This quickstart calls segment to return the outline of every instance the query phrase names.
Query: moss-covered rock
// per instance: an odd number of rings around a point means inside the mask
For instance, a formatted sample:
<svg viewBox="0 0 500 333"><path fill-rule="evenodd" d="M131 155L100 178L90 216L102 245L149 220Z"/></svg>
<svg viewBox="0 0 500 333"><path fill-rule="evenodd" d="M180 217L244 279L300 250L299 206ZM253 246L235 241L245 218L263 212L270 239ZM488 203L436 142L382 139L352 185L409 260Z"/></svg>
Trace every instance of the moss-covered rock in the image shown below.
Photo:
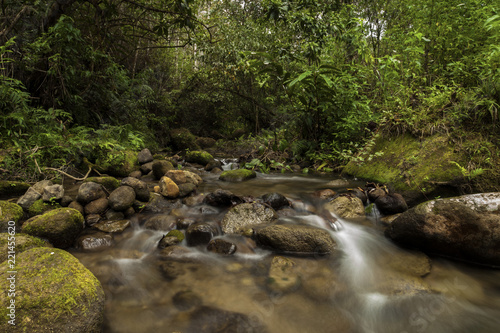
<svg viewBox="0 0 500 333"><path fill-rule="evenodd" d="M9 221L14 221L15 226L19 227L19 222L23 216L23 209L17 204L6 201L0 201L0 232L7 232L9 224L8 226Z"/></svg>
<svg viewBox="0 0 500 333"><path fill-rule="evenodd" d="M84 227L84 219L81 213L75 209L69 208L59 208L46 213L40 216L35 217L25 222L22 227L22 232L33 236L42 238L47 240L56 247L61 248L67 248L71 246Z"/></svg>
<svg viewBox="0 0 500 333"><path fill-rule="evenodd" d="M134 171L139 170L139 165L137 155L134 151L127 150L123 151L109 151L106 155L101 157L97 159L96 164L96 168L99 172L103 173L107 173L110 175L118 177L126 177Z"/></svg>
<svg viewBox="0 0 500 333"><path fill-rule="evenodd" d="M109 191L113 191L114 190L120 186L120 180L116 179L115 177L107 176L104 176L100 177L91 177L87 178L84 182L92 182L100 184Z"/></svg>
<svg viewBox="0 0 500 333"><path fill-rule="evenodd" d="M184 128L179 128L177 129L173 129L170 133L170 137L172 146L177 150L187 150L185 149L194 150L199 150L200 148L196 142L196 138L188 129Z"/></svg>
<svg viewBox="0 0 500 333"><path fill-rule="evenodd" d="M61 208L60 204L56 202L45 202L41 199L40 199L36 201L29 207L28 211L28 215L31 217L38 215L40 215L51 210Z"/></svg>
<svg viewBox="0 0 500 333"><path fill-rule="evenodd" d="M439 184L450 183L463 177L459 168L453 162L462 163L460 156L455 153L453 147L446 136L437 134L421 140L408 134L397 137L379 137L371 150L365 153L363 161L353 160L344 168L343 173L384 184L392 184L398 191L417 191L426 194L434 191ZM371 159L367 158L369 154Z"/></svg>
<svg viewBox="0 0 500 333"><path fill-rule="evenodd" d="M32 248L39 247L48 247L52 248L52 245L48 242L39 238L28 235L27 234L17 233L15 236L15 254L17 255ZM0 233L0 263L8 259L8 251L9 237L12 236L8 233Z"/></svg>
<svg viewBox="0 0 500 333"><path fill-rule="evenodd" d="M234 182L238 182L247 180L256 177L256 172L252 170L242 169L237 169L235 170L229 170L225 171L220 175L219 179L223 181Z"/></svg>
<svg viewBox="0 0 500 333"><path fill-rule="evenodd" d="M0 180L0 196L16 196L24 194L30 186L30 185L24 182Z"/></svg>
<svg viewBox="0 0 500 333"><path fill-rule="evenodd" d="M73 256L64 250L40 247L28 250L16 256L15 293L15 326L8 323L11 311L7 306L12 300L7 292L0 293L0 302L4 305L0 309L0 315L3 320L0 323L0 331L7 332L28 332L32 333L51 332L76 332L80 333L101 332L103 320L104 302L104 292L98 279ZM0 289L4 291L9 290L12 281L7 279L12 276L7 260L0 265Z"/></svg>
<svg viewBox="0 0 500 333"><path fill-rule="evenodd" d="M209 153L205 151L188 151L185 156L186 162L192 163L196 163L204 166L214 160L213 156Z"/></svg>

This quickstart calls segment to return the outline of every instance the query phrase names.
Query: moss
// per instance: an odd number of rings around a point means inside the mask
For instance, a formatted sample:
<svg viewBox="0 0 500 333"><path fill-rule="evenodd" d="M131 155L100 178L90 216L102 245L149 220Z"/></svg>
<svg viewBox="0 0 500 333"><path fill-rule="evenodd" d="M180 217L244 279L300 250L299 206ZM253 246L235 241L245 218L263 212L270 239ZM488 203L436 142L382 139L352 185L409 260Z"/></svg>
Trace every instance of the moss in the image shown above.
<svg viewBox="0 0 500 333"><path fill-rule="evenodd" d="M64 248L71 246L78 235L84 229L84 219L81 213L75 209L69 208L60 208L47 212L40 216L35 217L25 222L22 227L22 232L37 237L44 238L51 242L55 247Z"/></svg>
<svg viewBox="0 0 500 333"><path fill-rule="evenodd" d="M103 176L101 177L91 177L87 178L84 182L94 182L103 185L108 191L112 191L119 187L121 182L117 179L113 177L109 176Z"/></svg>
<svg viewBox="0 0 500 333"><path fill-rule="evenodd" d="M233 182L237 182L246 180L257 177L255 171L244 169L237 169L235 170L229 170L225 171L220 175L219 179L224 181Z"/></svg>
<svg viewBox="0 0 500 333"><path fill-rule="evenodd" d="M22 182L16 181L12 181L0 180L0 195L3 196L15 196L24 194L30 186L29 184Z"/></svg>
<svg viewBox="0 0 500 333"><path fill-rule="evenodd" d="M38 215L40 215L48 211L56 209L61 208L61 205L58 203L47 203L45 202L41 199L40 199L36 201L29 207L28 211L28 215L31 217Z"/></svg>
<svg viewBox="0 0 500 333"><path fill-rule="evenodd" d="M196 138L188 129L184 128L180 128L178 129L174 129L170 132L170 136L171 142L173 146L176 150L187 150L185 149L194 150L199 150L200 148L196 142Z"/></svg>
<svg viewBox="0 0 500 333"><path fill-rule="evenodd" d="M185 237L183 233L179 230L172 230L167 233L166 237L175 237L181 242L183 241Z"/></svg>
<svg viewBox="0 0 500 333"><path fill-rule="evenodd" d="M213 160L214 160L213 156L209 153L205 151L190 151L186 153L186 160L187 162L200 164L204 166L206 165Z"/></svg>
<svg viewBox="0 0 500 333"><path fill-rule="evenodd" d="M122 151L118 151L114 150L106 153L106 155L99 157L96 161L96 166L97 170L103 173L107 173L113 176L122 177L127 177L130 173L139 169L139 164L137 158L137 153L133 151L128 150Z"/></svg>
<svg viewBox="0 0 500 333"><path fill-rule="evenodd" d="M17 226L23 215L23 209L17 204L6 201L0 201L0 231L4 231L7 230L7 223L10 221L14 221Z"/></svg>
<svg viewBox="0 0 500 333"><path fill-rule="evenodd" d="M421 141L409 135L394 137L384 137L378 138L372 150L365 155L372 154L372 159L368 161L368 157L362 162L353 160L344 168L343 173L368 180L386 184L391 184L399 191L414 190L426 193L433 191L439 183L451 182L462 177L461 172L451 161L461 162L461 157L455 153L446 136L436 135L426 138ZM383 154L376 157L375 152Z"/></svg>
<svg viewBox="0 0 500 333"><path fill-rule="evenodd" d="M101 330L104 304L104 293L99 282L93 274L89 271L72 255L62 250L45 248L41 247L28 250L16 256L16 326L12 326L4 319L0 324L0 331L9 332L97 332ZM0 286L1 290L8 290L9 282L7 278L10 270L6 261L0 265L0 273L1 277ZM0 296L2 304L9 304L8 293L2 292ZM8 310L5 306L1 306L0 313L1 318L7 318Z"/></svg>
<svg viewBox="0 0 500 333"><path fill-rule="evenodd" d="M39 247L52 247L52 245L46 241L39 238L28 235L27 234L17 233L15 236L15 251L17 255L32 248ZM7 260L8 255L8 245L9 241L8 240L10 235L7 233L0 233L0 262Z"/></svg>

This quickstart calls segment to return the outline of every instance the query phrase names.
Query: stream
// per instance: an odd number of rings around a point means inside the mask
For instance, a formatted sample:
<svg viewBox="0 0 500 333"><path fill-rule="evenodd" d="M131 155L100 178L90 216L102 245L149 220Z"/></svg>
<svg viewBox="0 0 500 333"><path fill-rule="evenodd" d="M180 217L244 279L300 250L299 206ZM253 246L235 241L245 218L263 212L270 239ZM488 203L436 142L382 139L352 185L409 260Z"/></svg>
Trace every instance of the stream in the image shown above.
<svg viewBox="0 0 500 333"><path fill-rule="evenodd" d="M279 223L308 224L328 231L337 244L337 251L332 255L311 257L285 256L295 263L289 277L298 281L293 288L282 289L270 287L269 267L273 258L278 255L238 240L239 251L229 257L209 252L203 247L187 247L185 239L181 244L186 248L174 260L158 261L153 256L159 241L168 230L148 230L142 225L146 216L137 215L132 220L132 226L114 237L114 245L97 251L86 252L76 249L70 250L100 281L106 293L104 332L259 332L282 333L324 332L395 333L428 332L444 333L449 332L498 332L500 325L500 271L456 262L436 257L430 258L419 252L401 249L383 236L383 228L376 212L362 219L348 220L339 219L333 226L314 212L319 203L312 199L311 193L325 187L333 178L287 174L258 174L257 178L239 183L220 182L217 175L205 174L203 183L197 193L208 193L220 188L229 190L237 195L258 197L266 193L279 192L288 198L297 214L290 216L280 216ZM175 209L175 216L200 220L219 221L227 210L199 206L188 207L183 205ZM363 182L351 181L348 185L335 189L341 193L347 187L365 186Z"/></svg>

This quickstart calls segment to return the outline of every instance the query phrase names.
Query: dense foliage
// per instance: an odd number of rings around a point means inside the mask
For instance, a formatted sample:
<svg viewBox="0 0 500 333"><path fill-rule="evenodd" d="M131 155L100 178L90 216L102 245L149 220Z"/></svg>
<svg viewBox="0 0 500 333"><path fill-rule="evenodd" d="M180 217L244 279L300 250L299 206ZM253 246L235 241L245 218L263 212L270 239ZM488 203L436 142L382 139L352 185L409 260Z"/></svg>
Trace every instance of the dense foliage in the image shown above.
<svg viewBox="0 0 500 333"><path fill-rule="evenodd" d="M136 149L146 144L152 148L168 146L170 129L188 127L195 135L230 138L243 134L261 137L274 148L297 160L306 159L319 165L344 163L381 131L425 136L442 131L472 156L468 169L487 167L498 154L498 111L500 104L500 8L494 0L423 0L416 2L397 0L223 0L217 1L185 0L5 0L0 3L0 91L1 123L0 141L4 150L3 165L12 170L26 170L24 177L38 177L42 171L39 165L58 166L95 159L109 149Z"/></svg>

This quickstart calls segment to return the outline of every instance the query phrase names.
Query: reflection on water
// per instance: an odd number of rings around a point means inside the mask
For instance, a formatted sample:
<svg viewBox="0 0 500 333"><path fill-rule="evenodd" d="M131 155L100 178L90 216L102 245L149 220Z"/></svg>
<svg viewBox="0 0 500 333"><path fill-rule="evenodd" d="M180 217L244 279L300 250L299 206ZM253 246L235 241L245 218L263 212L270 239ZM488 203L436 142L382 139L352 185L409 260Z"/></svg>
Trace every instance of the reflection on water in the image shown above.
<svg viewBox="0 0 500 333"><path fill-rule="evenodd" d="M105 332L212 332L205 322L198 325L191 315L201 309L223 321L227 319L227 313L244 313L249 320L235 329L229 325L216 332L262 332L261 322L271 332L392 332L396 333L425 332L497 332L500 324L500 271L452 263L444 259L429 258L421 253L402 250L385 239L374 218L352 221L339 220L340 227L333 231L330 224L317 215L304 212L296 217L281 218L280 223L301 223L329 230L339 249L338 254L316 258L290 257L295 263L291 275L298 277L300 283L291 289L283 290L269 287L269 268L274 254L264 250L249 251L226 257L211 253L201 248L187 248L173 260L161 260L154 255L157 242L167 231L146 230L134 221L134 227L115 237L116 246L98 252L82 253L75 250L74 254L97 276L106 292ZM293 199L305 198L304 194L323 188L328 179L298 176L260 175L257 179L237 184L219 182L209 178L200 190L206 193L223 187L237 194L257 196L271 192L279 192ZM186 215L194 213L186 208Z"/></svg>

